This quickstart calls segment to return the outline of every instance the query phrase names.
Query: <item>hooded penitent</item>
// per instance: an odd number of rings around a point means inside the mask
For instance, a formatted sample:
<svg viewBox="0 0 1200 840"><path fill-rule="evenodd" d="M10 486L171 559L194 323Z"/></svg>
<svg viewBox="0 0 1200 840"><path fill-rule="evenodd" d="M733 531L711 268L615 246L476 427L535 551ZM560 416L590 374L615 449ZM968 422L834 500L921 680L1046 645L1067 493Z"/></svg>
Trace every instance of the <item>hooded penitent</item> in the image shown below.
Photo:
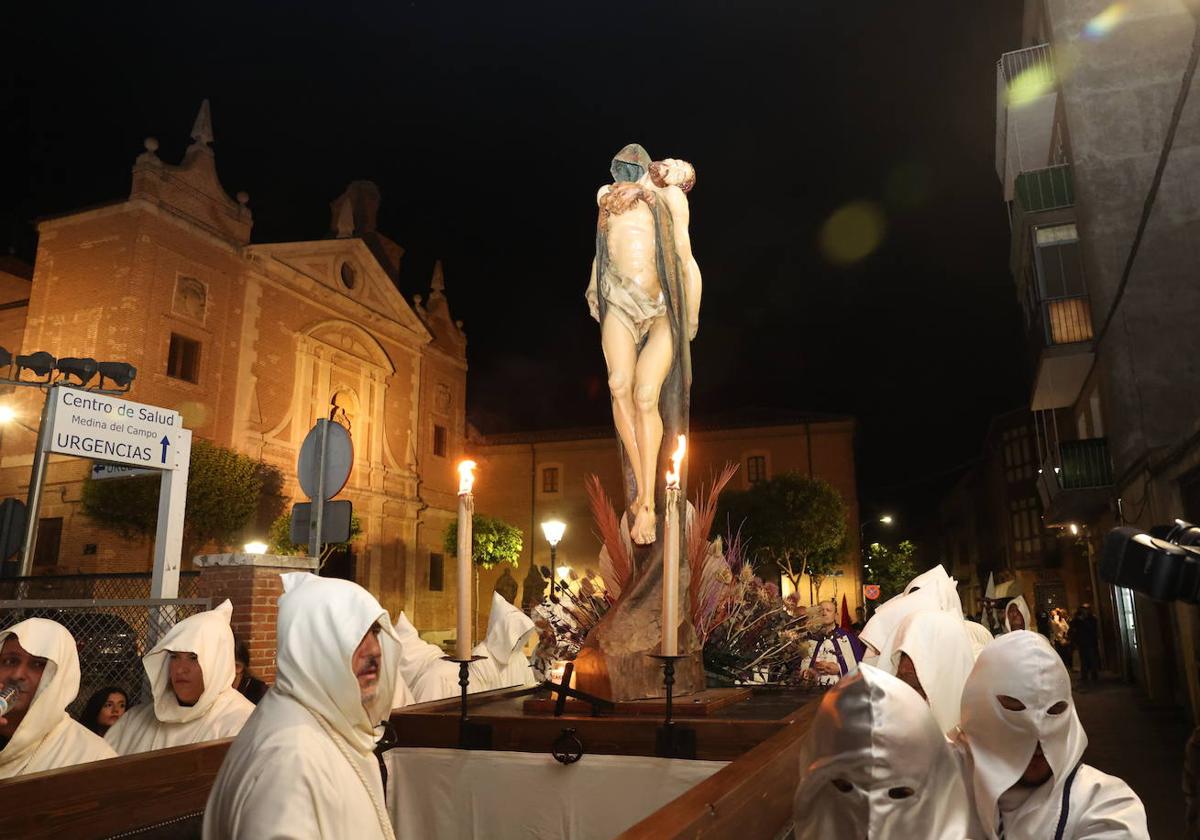
<svg viewBox="0 0 1200 840"><path fill-rule="evenodd" d="M7 744L0 752L0 779L113 757L117 755L102 739L69 717L65 708L76 699L80 682L80 669L75 641L67 629L54 621L31 617L0 632L0 648L9 637L15 637L23 649L32 656L45 658L47 662L29 708Z"/></svg>
<svg viewBox="0 0 1200 840"><path fill-rule="evenodd" d="M982 649L990 643L994 637L992 633L984 626L978 622L966 620L964 620L964 624L971 642L973 655L977 658Z"/></svg>
<svg viewBox="0 0 1200 840"><path fill-rule="evenodd" d="M962 620L961 605L951 579L939 582L935 574L932 584L919 587L910 592L893 597L880 606L859 635L860 640L879 651L878 658L873 661L870 656L864 657L864 661L873 664L889 662L893 652L892 641L900 624L907 616L920 611L945 611Z"/></svg>
<svg viewBox="0 0 1200 840"><path fill-rule="evenodd" d="M961 614L961 601L957 592L957 581L948 574L942 565L938 564L931 569L913 578L904 589L903 594L907 595L922 589L932 589L937 593L938 603L938 608L943 611L957 611Z"/></svg>
<svg viewBox="0 0 1200 840"><path fill-rule="evenodd" d="M1028 631L1014 631L997 638L981 652L963 690L960 741L967 748L969 783L976 810L988 837L1025 838L1147 838L1144 808L1125 783L1080 763L1088 741L1073 704L1069 674L1045 638ZM1039 743L1053 776L1037 788L1014 788L1028 766ZM1001 797L1011 789L1020 796L1012 809L1006 808L1001 826Z"/></svg>
<svg viewBox="0 0 1200 840"><path fill-rule="evenodd" d="M1007 603L1004 608L1004 622L1005 632L1012 632L1014 628L1010 625L1009 610L1015 607L1023 617L1025 626L1021 629L1036 631L1036 626L1032 622L1031 614L1023 596L1018 595Z"/></svg>
<svg viewBox="0 0 1200 840"><path fill-rule="evenodd" d="M531 685L537 682L528 660L521 651L527 639L536 629L531 619L497 593L493 593L487 634L484 641L476 645L472 652L474 656L484 657L469 664L468 693L474 693L518 685ZM441 660L440 655L437 661L427 661L410 686L416 702L424 702L458 696L462 690L459 684L459 668L457 664ZM408 641L409 652L408 659L415 659L423 656L417 642Z"/></svg>
<svg viewBox="0 0 1200 840"><path fill-rule="evenodd" d="M902 621L896 632L892 646L894 651L887 667L889 674L897 674L901 654L907 654L913 663L931 711L942 732L949 734L954 732L959 722L962 688L973 667L975 659L964 622L951 613L926 611L912 614Z"/></svg>
<svg viewBox="0 0 1200 840"><path fill-rule="evenodd" d="M976 836L969 799L958 760L920 697L911 688L895 678L867 664L825 694L801 751L800 783L794 801L796 840L828 840L832 838L930 838L934 840L958 840Z"/></svg>
<svg viewBox="0 0 1200 840"><path fill-rule="evenodd" d="M234 658L234 639L230 625L233 605L227 600L214 609L196 614L177 623L143 658L143 665L153 693L153 703L135 707L126 713L106 734L106 740L122 755L231 737L238 733L255 706L232 686L235 673ZM202 696L191 706L180 706L170 682L170 656L171 652L195 654L201 670L204 686Z"/></svg>
<svg viewBox="0 0 1200 840"><path fill-rule="evenodd" d="M217 776L205 810L204 835L205 840L249 840L268 837L341 838L368 840L392 837L378 765L373 752L382 721L389 717L399 656L399 641L385 610L371 594L352 582L302 573L283 574L284 590L278 604L276 682L230 749ZM381 651L377 685L372 699L366 707L352 664L356 649L377 623Z"/></svg>

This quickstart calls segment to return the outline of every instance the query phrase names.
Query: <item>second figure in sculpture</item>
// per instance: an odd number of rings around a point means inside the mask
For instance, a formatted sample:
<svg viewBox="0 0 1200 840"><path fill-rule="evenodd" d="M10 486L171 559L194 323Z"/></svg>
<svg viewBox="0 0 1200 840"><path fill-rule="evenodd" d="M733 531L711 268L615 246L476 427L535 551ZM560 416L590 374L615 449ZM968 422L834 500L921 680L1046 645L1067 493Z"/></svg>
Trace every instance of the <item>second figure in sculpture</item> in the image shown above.
<svg viewBox="0 0 1200 840"><path fill-rule="evenodd" d="M685 329L687 342L696 336L701 293L701 276L690 247L688 193L695 182L694 168L686 161L671 159L653 162L641 145L630 144L612 162L613 183L600 188L597 198L599 209L596 254L586 295L593 318L599 320L616 427L637 486L630 536L634 543L645 545L655 542L657 521L655 502L657 463L663 436L663 421L659 404L660 392L677 355L678 331ZM671 317L672 300L682 323L677 325Z"/></svg>

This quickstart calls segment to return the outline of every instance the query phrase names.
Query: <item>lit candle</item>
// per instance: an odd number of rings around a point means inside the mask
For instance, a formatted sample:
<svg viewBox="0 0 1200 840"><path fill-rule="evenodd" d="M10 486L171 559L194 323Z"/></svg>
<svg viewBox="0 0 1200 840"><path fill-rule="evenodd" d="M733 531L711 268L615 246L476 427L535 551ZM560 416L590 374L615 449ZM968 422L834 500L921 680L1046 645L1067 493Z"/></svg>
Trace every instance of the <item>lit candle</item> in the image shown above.
<svg viewBox="0 0 1200 840"><path fill-rule="evenodd" d="M473 504L472 488L476 463L467 459L458 465L460 480L458 499L457 558L458 589L457 597L456 658L462 660L470 659L472 647L471 631L473 571L472 560L473 538L472 534Z"/></svg>
<svg viewBox="0 0 1200 840"><path fill-rule="evenodd" d="M662 623L662 639L661 652L665 657L678 655L679 596L681 525L679 512L681 464L686 452L686 437L679 434L677 447L671 458L673 468L666 473L665 544L663 558Z"/></svg>

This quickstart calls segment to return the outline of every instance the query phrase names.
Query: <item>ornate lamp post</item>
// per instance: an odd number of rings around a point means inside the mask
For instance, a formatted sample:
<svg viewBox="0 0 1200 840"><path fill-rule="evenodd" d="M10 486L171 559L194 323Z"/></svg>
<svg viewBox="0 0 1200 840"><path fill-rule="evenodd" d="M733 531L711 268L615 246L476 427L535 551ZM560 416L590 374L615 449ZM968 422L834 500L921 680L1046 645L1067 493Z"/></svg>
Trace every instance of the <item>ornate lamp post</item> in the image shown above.
<svg viewBox="0 0 1200 840"><path fill-rule="evenodd" d="M550 567L551 571L550 590L550 599L554 602L558 601L556 590L558 584L555 579L557 572L557 546L564 535L566 524L558 520L549 520L542 523L543 533L550 546Z"/></svg>

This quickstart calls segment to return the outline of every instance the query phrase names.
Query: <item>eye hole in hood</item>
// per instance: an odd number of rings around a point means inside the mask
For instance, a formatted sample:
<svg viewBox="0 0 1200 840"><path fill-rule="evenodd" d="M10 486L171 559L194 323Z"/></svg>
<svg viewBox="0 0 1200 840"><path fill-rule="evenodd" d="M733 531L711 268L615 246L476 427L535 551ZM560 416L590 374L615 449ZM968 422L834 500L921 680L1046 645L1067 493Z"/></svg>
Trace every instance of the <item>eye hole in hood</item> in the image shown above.
<svg viewBox="0 0 1200 840"><path fill-rule="evenodd" d="M1023 711L1027 708L1025 704L1016 698L1006 695L997 695L997 699L1002 707L1011 711Z"/></svg>

